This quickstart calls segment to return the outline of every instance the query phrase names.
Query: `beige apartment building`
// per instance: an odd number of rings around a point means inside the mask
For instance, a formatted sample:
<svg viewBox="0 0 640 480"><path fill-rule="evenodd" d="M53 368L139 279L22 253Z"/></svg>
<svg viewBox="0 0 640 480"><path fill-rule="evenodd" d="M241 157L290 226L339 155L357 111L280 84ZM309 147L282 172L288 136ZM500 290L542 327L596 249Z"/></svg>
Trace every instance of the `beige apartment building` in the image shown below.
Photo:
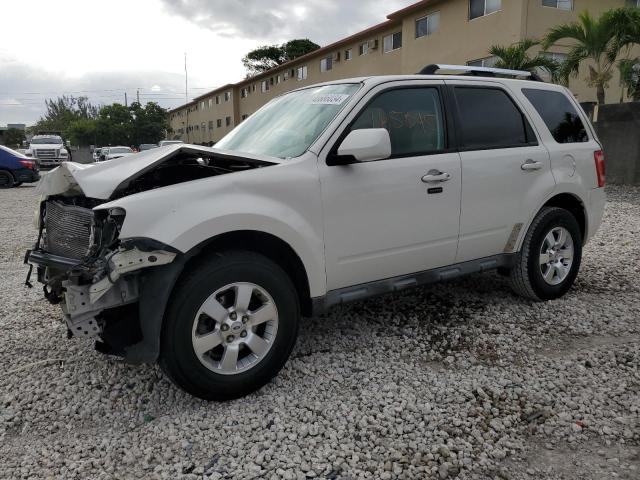
<svg viewBox="0 0 640 480"><path fill-rule="evenodd" d="M321 82L353 77L388 74L413 74L431 63L463 64L491 66L493 61L488 52L492 45L509 45L525 38L541 39L552 26L576 20L579 13L586 10L597 16L609 9L625 6L640 6L640 0L423 0L387 15L387 20L257 76L213 90L168 113L172 131L171 137L191 143L210 144L217 142L234 127L273 98L287 91ZM577 78L571 80L570 87L580 102L595 101L596 91L586 84L587 65ZM619 102L622 92L617 70L607 90L607 102ZM551 48L549 54L560 61L569 49L560 45Z"/></svg>

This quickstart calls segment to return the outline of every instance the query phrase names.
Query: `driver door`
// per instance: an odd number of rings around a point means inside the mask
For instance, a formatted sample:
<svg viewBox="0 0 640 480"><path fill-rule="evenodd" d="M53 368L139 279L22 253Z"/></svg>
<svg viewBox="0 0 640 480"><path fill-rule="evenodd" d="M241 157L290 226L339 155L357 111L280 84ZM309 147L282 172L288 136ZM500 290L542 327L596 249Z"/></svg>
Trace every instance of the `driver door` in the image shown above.
<svg viewBox="0 0 640 480"><path fill-rule="evenodd" d="M447 121L443 100L443 81L414 81L389 83L377 87L364 97L345 121L346 129L336 132L320 155L319 166L324 218L326 270L328 291L436 268L454 263L458 243L461 188L461 163L459 154L448 146ZM389 159L368 162L357 162L340 166L328 166L326 160L351 131L366 128L385 128L390 134L392 153Z"/></svg>

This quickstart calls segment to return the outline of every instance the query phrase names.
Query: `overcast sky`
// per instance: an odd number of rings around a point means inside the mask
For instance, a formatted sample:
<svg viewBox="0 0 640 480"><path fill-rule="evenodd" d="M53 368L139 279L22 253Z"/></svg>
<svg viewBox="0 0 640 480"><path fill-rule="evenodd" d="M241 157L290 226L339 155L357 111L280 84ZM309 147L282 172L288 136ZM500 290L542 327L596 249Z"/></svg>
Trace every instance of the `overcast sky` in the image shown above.
<svg viewBox="0 0 640 480"><path fill-rule="evenodd" d="M416 1L414 0L114 0L21 0L2 2L0 36L0 125L11 123L34 123L44 111L44 99L64 94L87 95L94 104L124 102L125 90L130 103L139 89L141 101L157 101L163 106L172 108L184 103L184 53L187 52L190 99L226 83L236 82L245 77L241 57L256 46L283 42L293 38L309 38L322 46L385 20L386 15Z"/></svg>

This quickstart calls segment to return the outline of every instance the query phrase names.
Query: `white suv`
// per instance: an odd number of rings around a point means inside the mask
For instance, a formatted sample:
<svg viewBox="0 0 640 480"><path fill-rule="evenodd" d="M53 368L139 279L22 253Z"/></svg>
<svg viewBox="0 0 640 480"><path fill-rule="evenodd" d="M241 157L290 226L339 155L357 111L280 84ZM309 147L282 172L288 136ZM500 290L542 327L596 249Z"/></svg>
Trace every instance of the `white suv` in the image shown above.
<svg viewBox="0 0 640 480"><path fill-rule="evenodd" d="M317 85L287 93L271 101L225 137L214 149L181 144L95 165L66 164L43 178L38 241L26 258L36 268L48 299L61 304L70 334L97 338L97 349L135 363L158 361L170 378L188 392L206 399L227 399L244 395L264 385L283 367L294 345L300 318L322 312L333 305L494 268L509 276L516 292L532 300L551 300L566 294L578 274L583 246L601 224L605 199L602 148L586 116L567 88L535 81L505 78L496 74L529 74L462 67L475 75L436 75L433 67L421 75L360 78Z"/></svg>

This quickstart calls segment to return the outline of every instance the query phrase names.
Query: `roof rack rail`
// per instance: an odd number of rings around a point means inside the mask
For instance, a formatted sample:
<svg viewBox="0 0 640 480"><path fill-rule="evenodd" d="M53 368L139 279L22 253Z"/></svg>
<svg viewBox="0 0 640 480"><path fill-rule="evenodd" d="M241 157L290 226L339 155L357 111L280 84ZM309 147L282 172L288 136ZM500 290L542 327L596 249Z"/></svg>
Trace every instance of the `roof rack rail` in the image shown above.
<svg viewBox="0 0 640 480"><path fill-rule="evenodd" d="M526 71L485 67L480 67L464 65L430 64L424 67L418 74L421 75L434 75L441 70L445 70L459 72L464 72L463 75L467 75L485 77L508 76L517 77L522 77L536 81L544 81L535 73Z"/></svg>

